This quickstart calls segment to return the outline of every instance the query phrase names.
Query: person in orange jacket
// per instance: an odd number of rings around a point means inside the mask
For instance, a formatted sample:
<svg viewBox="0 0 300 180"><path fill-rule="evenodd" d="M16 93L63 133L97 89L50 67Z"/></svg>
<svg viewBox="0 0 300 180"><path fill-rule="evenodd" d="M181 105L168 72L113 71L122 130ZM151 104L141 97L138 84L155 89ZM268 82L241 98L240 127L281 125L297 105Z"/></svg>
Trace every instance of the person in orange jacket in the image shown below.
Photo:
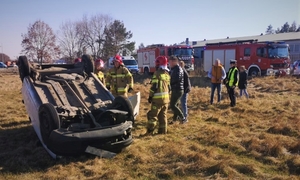
<svg viewBox="0 0 300 180"><path fill-rule="evenodd" d="M208 73L208 77L211 78L211 91L210 104L213 104L214 94L216 88L217 88L218 100L218 104L221 100L221 93L222 83L223 81L226 77L226 72L224 68L221 64L219 59L216 59L214 64L211 69L210 69Z"/></svg>

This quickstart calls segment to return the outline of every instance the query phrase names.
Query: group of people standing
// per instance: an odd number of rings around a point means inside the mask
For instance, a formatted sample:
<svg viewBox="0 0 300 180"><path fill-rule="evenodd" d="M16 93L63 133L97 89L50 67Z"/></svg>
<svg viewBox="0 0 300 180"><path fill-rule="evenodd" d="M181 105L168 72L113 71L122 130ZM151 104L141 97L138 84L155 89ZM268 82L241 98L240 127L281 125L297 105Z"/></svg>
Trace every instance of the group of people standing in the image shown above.
<svg viewBox="0 0 300 180"><path fill-rule="evenodd" d="M187 72L184 67L184 62L174 55L168 58L165 56L158 56L155 61L156 70L152 76L150 92L149 91L148 102L151 103L151 107L147 115L147 131L145 135L155 134L153 133L158 126L158 133L163 134L167 133L167 126L173 124L178 120L182 124L188 123L188 111L187 104L188 94L191 89L191 85L188 73ZM247 90L247 73L244 65L237 69L237 60L230 60L230 68L227 74L219 59L216 59L214 64L208 73L208 76L211 80L211 89L210 104L213 104L215 91L217 88L217 102L220 103L221 99L222 83L225 84L230 100L230 106L236 106L236 101L235 88L239 87L241 97L244 93L247 98L249 98ZM100 59L95 60L95 73L106 88L111 92L113 96L123 96L127 97L127 93L133 91L134 84L132 75L128 69L124 66L121 56L118 55L114 57L114 67L108 70L106 74L106 78L104 78L104 62ZM169 108L173 111L173 115L172 120L168 123L167 112ZM180 103L182 107L178 107ZM168 67L169 64L170 70Z"/></svg>
<svg viewBox="0 0 300 180"><path fill-rule="evenodd" d="M230 63L230 68L227 74L219 59L216 59L214 64L208 73L208 77L211 78L211 89L210 104L213 104L215 89L217 89L218 103L220 103L221 99L222 82L224 85L225 83L230 100L230 106L232 107L236 106L236 100L235 89L237 86L240 90L240 98L244 93L247 99L248 97L249 99L249 95L247 91L247 74L245 66L240 66L239 70L237 67L237 61L235 60L231 60Z"/></svg>
<svg viewBox="0 0 300 180"><path fill-rule="evenodd" d="M177 56L172 56L168 59L167 57L163 56L158 56L155 61L156 69L152 78L151 83L150 94L149 92L148 102L151 103L151 108L147 115L148 122L146 135L153 134L158 125L158 134L163 134L167 133L167 128L168 124L174 124L178 119L182 125L188 122L187 115L188 117L187 100L188 94L191 89L191 85L187 71L184 68L184 62L179 60ZM167 112L169 105L173 113L172 121L168 122ZM182 107L181 109L179 106L179 101ZM168 69L168 62L171 69Z"/></svg>

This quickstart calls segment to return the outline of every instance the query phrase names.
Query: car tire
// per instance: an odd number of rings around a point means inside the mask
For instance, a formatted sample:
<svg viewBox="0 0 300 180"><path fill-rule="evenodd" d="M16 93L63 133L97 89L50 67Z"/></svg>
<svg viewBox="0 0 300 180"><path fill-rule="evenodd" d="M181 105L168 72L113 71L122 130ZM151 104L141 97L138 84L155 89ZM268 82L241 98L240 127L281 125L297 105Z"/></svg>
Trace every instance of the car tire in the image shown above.
<svg viewBox="0 0 300 180"><path fill-rule="evenodd" d="M45 103L40 106L39 109L38 113L39 113L40 131L44 144L47 145L49 144L49 140L51 132L59 127L59 117L57 112L54 106L50 103Z"/></svg>
<svg viewBox="0 0 300 180"><path fill-rule="evenodd" d="M94 64L93 59L90 55L83 55L82 58L83 65L83 69L85 73L89 74L93 73L95 68Z"/></svg>
<svg viewBox="0 0 300 180"><path fill-rule="evenodd" d="M23 80L25 77L30 75L31 71L29 63L26 56L19 56L18 60L17 64L18 62L19 75L22 82L23 82Z"/></svg>
<svg viewBox="0 0 300 180"><path fill-rule="evenodd" d="M113 101L110 109L115 109L128 112L129 121L132 121L133 125L134 123L134 119L133 108L131 103L128 98L127 98L123 96L117 96Z"/></svg>

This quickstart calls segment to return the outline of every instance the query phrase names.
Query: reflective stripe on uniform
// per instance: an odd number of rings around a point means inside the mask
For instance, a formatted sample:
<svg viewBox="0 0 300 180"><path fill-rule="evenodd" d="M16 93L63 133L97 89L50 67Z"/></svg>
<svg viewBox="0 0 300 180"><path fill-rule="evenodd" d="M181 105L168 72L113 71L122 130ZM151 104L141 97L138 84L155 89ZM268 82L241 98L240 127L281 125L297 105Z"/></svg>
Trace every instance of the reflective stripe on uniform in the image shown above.
<svg viewBox="0 0 300 180"><path fill-rule="evenodd" d="M158 81L158 79L154 79L150 82L153 83L157 83Z"/></svg>
<svg viewBox="0 0 300 180"><path fill-rule="evenodd" d="M153 99L160 99L169 98L169 93L167 92L161 92L159 93L154 93Z"/></svg>
<svg viewBox="0 0 300 180"><path fill-rule="evenodd" d="M125 74L118 74L114 75L110 75L114 78L126 77L125 76Z"/></svg>
<svg viewBox="0 0 300 180"><path fill-rule="evenodd" d="M117 89L118 93L121 92L126 92L126 88L119 88Z"/></svg>

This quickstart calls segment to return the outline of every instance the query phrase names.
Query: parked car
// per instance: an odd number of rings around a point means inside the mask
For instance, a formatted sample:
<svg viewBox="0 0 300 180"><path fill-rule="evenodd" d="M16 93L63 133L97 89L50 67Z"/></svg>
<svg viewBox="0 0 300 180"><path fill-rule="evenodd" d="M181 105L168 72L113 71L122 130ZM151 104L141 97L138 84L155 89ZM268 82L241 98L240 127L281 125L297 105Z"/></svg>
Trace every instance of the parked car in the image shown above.
<svg viewBox="0 0 300 180"><path fill-rule="evenodd" d="M25 56L20 56L18 60L19 72L22 83L22 92L23 102L32 124L37 135L43 146L53 158L68 155L78 155L85 152L100 155L103 150L107 152L118 153L124 148L130 145L133 141L131 131L135 118L138 113L140 101L140 96L139 92L129 99L121 96L115 97L109 92L94 73L94 64L91 57L87 55L82 55L82 62L74 64L55 64L31 65Z"/></svg>
<svg viewBox="0 0 300 180"><path fill-rule="evenodd" d="M2 62L0 62L0 68L7 68L7 65Z"/></svg>

